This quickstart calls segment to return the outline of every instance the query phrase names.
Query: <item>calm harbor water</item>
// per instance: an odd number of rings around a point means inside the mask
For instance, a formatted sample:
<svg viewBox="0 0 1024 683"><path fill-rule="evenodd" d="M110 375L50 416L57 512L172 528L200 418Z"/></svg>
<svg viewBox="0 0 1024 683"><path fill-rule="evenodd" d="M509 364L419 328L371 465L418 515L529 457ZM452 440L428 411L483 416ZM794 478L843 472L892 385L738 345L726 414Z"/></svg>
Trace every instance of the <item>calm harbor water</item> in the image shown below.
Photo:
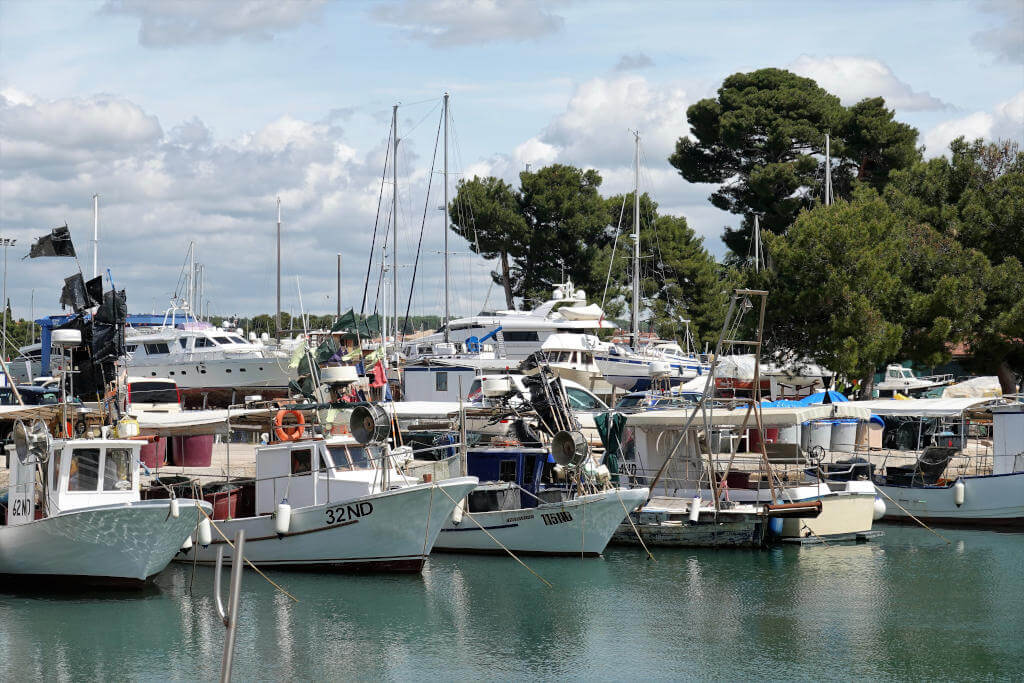
<svg viewBox="0 0 1024 683"><path fill-rule="evenodd" d="M527 562L556 587L548 589L508 558L434 555L422 576L349 576L274 572L269 575L301 600L295 605L252 572L245 573L235 665L236 679L525 679L737 679L1020 679L1024 674L1024 535L941 529L950 546L923 529L885 525L886 536L867 544L809 548L785 547L766 552L655 550L656 564L646 560L639 550L611 548L602 560L528 558ZM219 669L224 632L213 611L211 569L197 568L190 595L191 566L175 565L159 577L155 588L140 594L0 593L0 668L4 679L216 679Z"/></svg>

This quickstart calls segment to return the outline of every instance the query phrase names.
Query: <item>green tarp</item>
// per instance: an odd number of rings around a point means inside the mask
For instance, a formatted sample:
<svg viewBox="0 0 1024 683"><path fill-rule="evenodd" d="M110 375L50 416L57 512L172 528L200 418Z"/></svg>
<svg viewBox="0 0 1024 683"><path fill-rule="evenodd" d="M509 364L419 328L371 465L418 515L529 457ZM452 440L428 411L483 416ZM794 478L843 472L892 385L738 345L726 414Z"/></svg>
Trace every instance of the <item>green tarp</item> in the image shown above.
<svg viewBox="0 0 1024 683"><path fill-rule="evenodd" d="M617 412L611 411L594 416L594 420L600 437L605 449L604 463L612 474L612 479L615 484L619 484L618 467L618 462L621 451L621 441L626 424L626 416Z"/></svg>

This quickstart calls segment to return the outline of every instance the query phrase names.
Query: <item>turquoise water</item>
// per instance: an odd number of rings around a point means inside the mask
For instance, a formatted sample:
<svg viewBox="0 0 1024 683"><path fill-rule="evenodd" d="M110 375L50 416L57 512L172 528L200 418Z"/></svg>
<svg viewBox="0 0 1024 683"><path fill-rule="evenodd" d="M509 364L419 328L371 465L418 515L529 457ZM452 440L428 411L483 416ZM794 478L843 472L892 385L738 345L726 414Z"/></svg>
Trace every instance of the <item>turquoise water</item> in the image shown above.
<svg viewBox="0 0 1024 683"><path fill-rule="evenodd" d="M630 548L610 549L602 560L527 558L529 565L555 586L551 590L507 557L434 555L421 576L351 576L273 572L269 575L301 600L295 605L251 571L245 574L235 664L235 680L260 679L590 679L623 680L652 679L1020 679L1024 674L1024 535L941 529L950 546L922 529L886 525L884 537L867 544L751 551L655 550L656 564ZM225 633L213 610L211 569L197 568L190 594L191 566L174 565L159 577L153 590L138 594L86 594L0 593L0 667L4 680L53 679L102 680L217 679Z"/></svg>

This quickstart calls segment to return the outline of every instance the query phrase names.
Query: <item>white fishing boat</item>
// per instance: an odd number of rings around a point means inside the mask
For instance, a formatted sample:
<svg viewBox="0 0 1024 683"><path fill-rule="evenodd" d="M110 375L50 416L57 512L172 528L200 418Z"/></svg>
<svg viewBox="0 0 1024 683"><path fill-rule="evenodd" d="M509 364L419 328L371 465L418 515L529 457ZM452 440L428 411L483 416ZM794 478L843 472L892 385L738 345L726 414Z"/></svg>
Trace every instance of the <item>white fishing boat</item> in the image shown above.
<svg viewBox="0 0 1024 683"><path fill-rule="evenodd" d="M139 468L140 440L111 438L51 439L45 425L38 420L29 427L17 422L14 428L16 453L9 457L10 483L0 534L0 573L13 581L41 579L75 583L129 585L146 583L165 568L197 527L203 509L208 513L213 509L208 503L186 499L140 501ZM9 419L26 411L7 405L3 417Z"/></svg>
<svg viewBox="0 0 1024 683"><path fill-rule="evenodd" d="M605 378L595 360L595 353L607 352L613 345L601 341L593 335L559 333L549 336L541 346L549 366L558 377L575 382L606 401L610 401L614 390L613 385Z"/></svg>
<svg viewBox="0 0 1024 683"><path fill-rule="evenodd" d="M362 445L350 436L334 436L326 440L319 438L284 441L256 449L256 480L240 485L254 489L255 509L248 515L215 520L209 544L197 543L180 559L214 564L219 547L230 558L231 550L227 543L239 529L246 532L245 558L260 566L347 571L419 572L456 504L479 483L475 477L457 477L438 482L424 481L404 475L395 468L396 459L386 445Z"/></svg>
<svg viewBox="0 0 1024 683"><path fill-rule="evenodd" d="M649 491L645 488L623 489L610 486L599 475L584 478L588 483L581 494L574 485L542 485L541 480L549 449L509 446L500 448L477 448L467 450L467 471L486 481L469 494L464 515L460 508L446 524L435 546L437 550L456 552L500 553L508 549L518 554L598 556L603 552L613 534L628 513L646 500Z"/></svg>
<svg viewBox="0 0 1024 683"><path fill-rule="evenodd" d="M912 419L919 433L925 434L917 443L924 446L917 452L881 452L870 458L877 463L875 485L887 500L885 519L910 522L910 515L928 523L990 527L1024 528L1024 404L989 398L886 400L856 402L880 416ZM991 438L984 432L990 423Z"/></svg>
<svg viewBox="0 0 1024 683"><path fill-rule="evenodd" d="M875 388L883 395L891 395L897 392L905 394L918 393L952 384L955 379L952 374L948 374L919 377L914 374L913 370L898 364L891 364L887 366L883 381L877 384Z"/></svg>

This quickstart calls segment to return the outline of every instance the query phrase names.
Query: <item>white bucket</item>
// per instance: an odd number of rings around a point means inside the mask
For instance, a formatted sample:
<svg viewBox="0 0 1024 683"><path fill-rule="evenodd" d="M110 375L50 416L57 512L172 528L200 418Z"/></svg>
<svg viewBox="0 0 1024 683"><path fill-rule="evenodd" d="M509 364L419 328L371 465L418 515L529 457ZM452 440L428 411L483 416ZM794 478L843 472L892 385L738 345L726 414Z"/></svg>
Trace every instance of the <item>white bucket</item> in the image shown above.
<svg viewBox="0 0 1024 683"><path fill-rule="evenodd" d="M833 423L831 432L830 447L832 451L844 453L853 453L855 450L857 431L857 420L838 420Z"/></svg>
<svg viewBox="0 0 1024 683"><path fill-rule="evenodd" d="M809 423L807 431L809 433L807 441L807 450L811 450L816 446L821 446L822 450L829 451L831 444L833 425L832 421L816 421Z"/></svg>

